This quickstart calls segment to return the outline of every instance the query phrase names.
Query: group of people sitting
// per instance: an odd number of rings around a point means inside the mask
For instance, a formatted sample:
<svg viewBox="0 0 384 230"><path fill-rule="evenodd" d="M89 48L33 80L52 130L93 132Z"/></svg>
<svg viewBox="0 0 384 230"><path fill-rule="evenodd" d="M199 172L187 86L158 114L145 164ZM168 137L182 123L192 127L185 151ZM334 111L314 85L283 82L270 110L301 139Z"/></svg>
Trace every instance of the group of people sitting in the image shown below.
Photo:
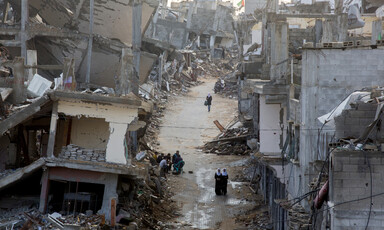
<svg viewBox="0 0 384 230"><path fill-rule="evenodd" d="M171 157L171 155L169 152L166 156L162 153L159 155L157 155L157 163L159 163L160 169L160 176L161 176L166 178L166 174L170 172L173 165L173 174L180 174L185 163L180 155L179 151L177 150L175 154Z"/></svg>
<svg viewBox="0 0 384 230"><path fill-rule="evenodd" d="M226 195L227 193L228 175L226 168L224 168L221 172L220 168L218 168L216 173L215 174L215 191L216 195Z"/></svg>

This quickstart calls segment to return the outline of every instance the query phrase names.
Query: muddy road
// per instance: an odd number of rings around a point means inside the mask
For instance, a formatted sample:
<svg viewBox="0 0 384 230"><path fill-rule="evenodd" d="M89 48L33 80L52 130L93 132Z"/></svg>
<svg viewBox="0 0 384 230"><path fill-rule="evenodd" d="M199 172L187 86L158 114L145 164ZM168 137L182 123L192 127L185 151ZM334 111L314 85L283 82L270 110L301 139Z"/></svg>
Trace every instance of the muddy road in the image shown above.
<svg viewBox="0 0 384 230"><path fill-rule="evenodd" d="M235 223L235 216L253 208L255 196L248 187L247 182L235 182L234 176L242 173L243 165L248 156L220 156L213 154L205 154L196 148L205 142L211 140L220 133L212 121L217 120L225 127L237 114L237 100L226 98L213 94L212 90L216 79L209 78L201 85L194 87L187 95L178 97L169 104L164 114L163 120L158 138L160 144L159 148L161 152L173 154L178 149L186 163L183 175L168 175L168 181L171 191L175 194L173 198L180 208L181 216L173 222L181 229L242 229L239 223ZM216 196L214 190L214 174L217 168L227 168L229 175L228 194L224 196ZM211 93L213 99L210 113L204 103L207 93Z"/></svg>

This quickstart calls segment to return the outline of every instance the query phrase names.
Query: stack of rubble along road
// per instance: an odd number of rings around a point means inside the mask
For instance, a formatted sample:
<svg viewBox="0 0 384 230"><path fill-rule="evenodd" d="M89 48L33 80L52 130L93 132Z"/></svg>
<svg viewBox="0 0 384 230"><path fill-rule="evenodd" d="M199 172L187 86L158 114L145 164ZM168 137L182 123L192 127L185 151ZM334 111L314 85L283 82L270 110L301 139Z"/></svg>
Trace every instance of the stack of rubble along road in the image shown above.
<svg viewBox="0 0 384 230"><path fill-rule="evenodd" d="M203 152L208 153L214 153L220 155L247 155L252 151L247 144L247 140L252 135L249 133L249 129L241 126L224 129L219 123L215 120L215 124L219 127L219 129L223 132L217 136L214 140L207 143L202 147Z"/></svg>
<svg viewBox="0 0 384 230"><path fill-rule="evenodd" d="M178 215L178 208L174 201L171 200L172 195L167 188L168 186L166 180L159 176L159 170L156 164L149 169L150 176L148 181L140 180L135 181L135 183L122 183L121 193L119 195L119 203L121 204L119 212L116 219L119 220L121 224L130 224L135 223L139 229L163 229L166 222ZM143 161L147 161L148 157L147 157Z"/></svg>

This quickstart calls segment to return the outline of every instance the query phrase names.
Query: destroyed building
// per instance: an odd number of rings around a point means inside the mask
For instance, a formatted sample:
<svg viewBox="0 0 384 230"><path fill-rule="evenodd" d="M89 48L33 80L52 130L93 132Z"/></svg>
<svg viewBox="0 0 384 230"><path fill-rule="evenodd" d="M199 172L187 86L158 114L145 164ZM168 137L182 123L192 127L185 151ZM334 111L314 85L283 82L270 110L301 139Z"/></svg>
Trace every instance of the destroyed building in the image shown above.
<svg viewBox="0 0 384 230"><path fill-rule="evenodd" d="M198 48L211 50L212 57L214 56L215 48L226 47L232 47L234 37L233 32L233 17L234 9L223 2L217 1L191 1L187 2L183 1L178 3L173 2L170 9L164 6L159 7L154 16L144 36L143 41L150 42L159 42L159 46L163 43L170 45L178 49L182 49L186 46L192 48L198 47Z"/></svg>
<svg viewBox="0 0 384 230"><path fill-rule="evenodd" d="M361 15L366 22L360 29L350 27L347 14L342 11L330 12L322 6L306 5L313 10L307 12L305 7L301 7L300 14L279 9L276 4L268 4L263 12L255 11L254 18L244 17L237 21L237 33L242 33L249 37L242 42L243 48L242 74L239 79L239 112L243 121L252 122L254 134L259 139L260 151L264 157L259 166L261 178L260 187L269 206L275 229L291 229L304 228L312 224L316 229L332 224L337 230L341 220L349 219L342 213L343 208L333 208L332 204L336 204L346 201L352 197L340 196L340 189L346 189L348 185L333 182L329 182L329 191L338 191L330 195L331 203L321 209L313 211L313 202L318 192L332 172L326 170L328 163L333 164L329 159L329 143L346 136L340 136L342 132L337 128L329 128L321 124L317 118L329 112L351 93L357 90L369 89L383 84L382 56L384 51L381 38L382 30L381 18L371 15ZM351 224L350 227L360 226L367 221L366 215L363 222L362 213L368 213L366 208L358 209L356 204L353 209L360 221L357 225ZM372 112L358 111L365 119L360 128L367 126L373 121ZM328 219L327 209L331 214ZM336 156L337 152L331 153Z"/></svg>
<svg viewBox="0 0 384 230"><path fill-rule="evenodd" d="M192 31L178 31L185 36L181 39L168 29L175 29L172 9L158 7L159 1L77 1L1 1L3 12L0 34L1 69L0 86L1 97L0 104L0 195L0 226L11 227L31 224L40 227L54 226L62 228L64 224L108 224L112 225L121 220L141 226L153 227L158 224L159 215L151 213L150 217L144 213L154 211L154 204L163 205L159 202L167 193L162 190L163 181L157 178L155 171L148 163L141 162L148 152L154 151L153 144L156 140L153 134L168 96L187 92L186 88L197 84L197 77L205 72L192 61L196 55L192 50L184 49ZM212 20L217 27L206 28L200 32L213 41L201 55L206 56L224 43L228 46L232 44L232 8L225 4L207 3L214 7L208 12L200 12L204 6L199 5L189 11L190 23L197 18L210 16L218 8L216 16ZM157 32L174 34L171 40L151 36ZM154 106L158 110L152 120ZM186 27L185 15L181 26ZM27 191L23 186L31 187ZM173 215L168 213L166 219Z"/></svg>
<svg viewBox="0 0 384 230"><path fill-rule="evenodd" d="M62 1L52 1L48 3L41 1L2 1L2 21L0 33L1 52L0 103L0 127L1 131L0 146L0 198L1 214L24 212L33 207L43 213L60 212L64 214L87 213L104 215L109 224L116 222L116 211L119 207L111 208L112 203L118 204L121 192L134 193L136 181L148 180L148 164L133 164L132 160L138 149L137 131L147 124L143 121L152 111L152 106L139 97L139 85L145 82L157 59L156 55L140 51L141 38L158 6L158 1L134 1L125 3L116 1L101 2L96 0L84 2ZM3 227L17 223L12 222L1 223Z"/></svg>

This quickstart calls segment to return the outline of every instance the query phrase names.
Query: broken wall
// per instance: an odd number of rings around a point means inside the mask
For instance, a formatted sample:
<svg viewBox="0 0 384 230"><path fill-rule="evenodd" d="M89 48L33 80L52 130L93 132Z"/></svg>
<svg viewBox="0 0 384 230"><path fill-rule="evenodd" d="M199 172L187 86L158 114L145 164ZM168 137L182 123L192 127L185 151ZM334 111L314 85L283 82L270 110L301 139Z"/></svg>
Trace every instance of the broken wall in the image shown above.
<svg viewBox="0 0 384 230"><path fill-rule="evenodd" d="M194 32L199 35L202 34L213 34L219 36L224 36L226 32L232 34L233 32L233 28L232 24L233 22L232 11L230 8L220 5L218 5L216 10L212 10L207 8L197 8L193 15L192 14L191 25L190 30Z"/></svg>
<svg viewBox="0 0 384 230"><path fill-rule="evenodd" d="M47 2L43 0L29 0L30 16L39 15L45 23L52 26L76 30L82 33L89 33L89 1L77 0L51 0ZM117 39L126 44L132 44L132 8L131 1L123 1L111 0L107 1L99 0L95 0L94 9L94 24L93 33L96 34L113 39ZM143 33L152 15L158 4L158 2L148 0L143 2L142 10L141 29ZM20 9L19 3L16 2L11 4L19 11Z"/></svg>
<svg viewBox="0 0 384 230"><path fill-rule="evenodd" d="M64 101L60 100L58 106L58 112L66 115L75 117L82 116L94 118L99 118L104 119L109 124L107 129L109 129L107 134L109 137L106 143L107 144L106 151L106 161L115 163L126 164L130 162L126 155L124 138L128 128L128 126L138 115L137 109L130 108L129 106L119 105L113 105L93 103L86 103L77 101ZM106 138L101 133L98 137ZM105 126L101 129L105 130Z"/></svg>
<svg viewBox="0 0 384 230"><path fill-rule="evenodd" d="M265 9L267 4L267 0L255 0L251 1L245 1L245 7L244 5L245 13L246 14L254 14L255 10L260 10Z"/></svg>
<svg viewBox="0 0 384 230"><path fill-rule="evenodd" d="M285 130L284 128L286 119L286 109L280 104L267 104L265 95L260 95L260 108L259 106L260 115L259 120L260 118L260 152L267 155L280 155L284 142Z"/></svg>
<svg viewBox="0 0 384 230"><path fill-rule="evenodd" d="M169 20L158 18L160 19L157 19L156 23L151 23L146 32L145 33L146 37L170 44L178 49L180 49L184 48L186 42L186 38L185 34L187 33L186 24L186 23Z"/></svg>
<svg viewBox="0 0 384 230"><path fill-rule="evenodd" d="M258 47L254 54L259 55L261 55L262 47L262 23L260 22L256 24L251 28L250 33L251 39L248 39L244 41L243 50L243 54L246 54L248 50L253 44L257 43L258 45Z"/></svg>
<svg viewBox="0 0 384 230"><path fill-rule="evenodd" d="M268 28L270 31L270 61L271 68L270 69L270 79L273 80L280 79L284 78L287 72L288 46L288 24L285 22L272 22Z"/></svg>
<svg viewBox="0 0 384 230"><path fill-rule="evenodd" d="M323 49L319 50L303 49L301 93L300 99L301 105L302 127L300 135L302 139L300 145L300 162L306 165L315 160L316 160L317 130L321 127L316 118L325 114L335 107L347 96L355 90L384 84L384 60L381 58L384 54L384 49L357 48L344 50L336 49ZM322 131L327 132L326 127Z"/></svg>
<svg viewBox="0 0 384 230"><path fill-rule="evenodd" d="M367 127L369 125L375 120L375 118L377 107L377 103L371 103L357 102L354 106L354 108L344 110L340 116L333 118L335 119L336 131L335 136L336 140L341 138L352 137L356 138L360 137ZM368 136L373 140L375 140L383 138L383 134L382 130L384 130L384 124L380 122L379 131L377 132L373 132Z"/></svg>
<svg viewBox="0 0 384 230"><path fill-rule="evenodd" d="M300 103L297 107L301 110L299 120L296 124L300 124L300 134L299 153L296 161L291 163L292 167L292 179L287 187L288 192L292 197L296 197L298 187L302 188L301 195L311 190L307 185L318 176L319 171L319 167L315 167L316 162L321 162L325 160L327 154L326 141L330 141L335 131L330 129L325 126L321 129L321 124L316 118L329 112L338 105L346 97L355 90L359 90L365 87L370 87L383 84L384 67L384 60L380 58L384 53L384 49L356 48L342 50L340 49L303 49L302 58L302 69ZM308 210L311 209L307 201L300 204ZM322 131L319 137L320 128Z"/></svg>
<svg viewBox="0 0 384 230"><path fill-rule="evenodd" d="M227 32L231 34L232 36L233 30L233 24L232 9L229 8L221 5L218 5L217 10L216 9L217 18L216 20L218 24L217 27L217 32Z"/></svg>
<svg viewBox="0 0 384 230"><path fill-rule="evenodd" d="M62 64L65 57L73 57L75 60L75 73L77 82L85 82L85 78L87 69L87 64L86 60L87 56L87 45L88 41L85 39L74 39L70 40L66 39L45 38L43 39L36 39L36 46L38 57L38 64ZM115 84L114 76L118 74L121 55L121 48L111 49L95 41L92 50L92 58L90 78L90 82L94 84L114 88ZM51 80L55 77L59 77L60 71L52 71L47 74L47 72L39 72L45 77Z"/></svg>
<svg viewBox="0 0 384 230"><path fill-rule="evenodd" d="M109 124L103 119L89 118L81 117L80 119L74 118L72 119L71 136L71 144L79 146L83 148L94 149L106 149L109 138Z"/></svg>
<svg viewBox="0 0 384 230"><path fill-rule="evenodd" d="M140 63L140 69L139 73L140 73L139 79L139 83L140 85L145 83L146 82L151 71L154 65L158 59L157 55L145 52L141 52Z"/></svg>
<svg viewBox="0 0 384 230"><path fill-rule="evenodd" d="M308 28L303 28L305 29L296 28L290 28L289 31L289 52L292 53L300 53L299 48L300 50L304 43L305 42L314 42L314 28L312 27Z"/></svg>
<svg viewBox="0 0 384 230"><path fill-rule="evenodd" d="M384 185L384 179L381 174L384 170L384 156L382 152L364 151L336 151L331 154L330 167L329 190L329 206L334 207L330 209L331 217L331 229L363 229L367 227L373 229L383 229L382 221L384 218L384 212L382 207L384 206L384 196L375 196L370 200L370 194L382 194L382 189ZM367 225L368 221L369 214L369 225ZM372 201L372 206L370 205Z"/></svg>

